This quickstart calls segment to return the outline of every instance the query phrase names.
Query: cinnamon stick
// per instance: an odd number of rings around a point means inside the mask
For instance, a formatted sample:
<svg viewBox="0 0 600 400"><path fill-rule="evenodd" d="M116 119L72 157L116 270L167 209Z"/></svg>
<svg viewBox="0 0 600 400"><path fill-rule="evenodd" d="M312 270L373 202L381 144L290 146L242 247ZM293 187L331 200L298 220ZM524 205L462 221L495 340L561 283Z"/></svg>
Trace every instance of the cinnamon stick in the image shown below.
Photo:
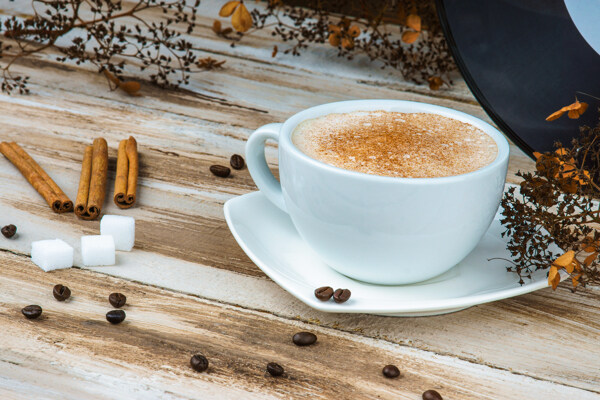
<svg viewBox="0 0 600 400"><path fill-rule="evenodd" d="M122 140L119 145L117 160L116 175L114 193L114 201L117 206L123 209L129 208L133 206L136 200L137 183L139 167L137 144L136 140L131 136L126 140Z"/></svg>
<svg viewBox="0 0 600 400"><path fill-rule="evenodd" d="M55 213L61 213L73 211L73 203L60 188L29 154L24 151L16 142L2 142L0 145L0 151L11 163L17 167L22 174L27 180L46 201Z"/></svg>
<svg viewBox="0 0 600 400"><path fill-rule="evenodd" d="M90 145L85 147L79 184L75 205L76 203L75 211L76 215L81 216L87 212L87 204L89 195L89 191L92 167L92 161L93 147L94 146Z"/></svg>
<svg viewBox="0 0 600 400"><path fill-rule="evenodd" d="M91 220L95 219L100 215L104 201L106 192L106 188L108 161L108 151L106 139L98 138L93 141L93 145L85 147L79 186L76 201L75 212L78 217L87 220Z"/></svg>

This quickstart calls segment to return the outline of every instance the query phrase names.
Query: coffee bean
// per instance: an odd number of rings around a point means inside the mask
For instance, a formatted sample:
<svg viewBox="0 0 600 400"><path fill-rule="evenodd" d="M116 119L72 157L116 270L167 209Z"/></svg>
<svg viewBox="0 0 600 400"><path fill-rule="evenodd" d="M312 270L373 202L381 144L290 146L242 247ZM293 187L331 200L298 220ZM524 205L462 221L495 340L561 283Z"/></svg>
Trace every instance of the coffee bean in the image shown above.
<svg viewBox="0 0 600 400"><path fill-rule="evenodd" d="M317 298L322 301L328 301L333 295L334 291L332 287L326 286L322 286L324 287L317 288L314 293L316 298Z"/></svg>
<svg viewBox="0 0 600 400"><path fill-rule="evenodd" d="M392 365L386 365L382 370L383 375L388 378L395 378L399 376L400 375L400 371L399 370L396 366Z"/></svg>
<svg viewBox="0 0 600 400"><path fill-rule="evenodd" d="M61 284L58 284L54 286L53 291L53 295L57 301L64 301L68 299L71 295L71 292L69 288Z"/></svg>
<svg viewBox="0 0 600 400"><path fill-rule="evenodd" d="M192 368L198 372L203 372L207 370L209 365L209 363L206 357L200 354L196 354L191 357L190 364Z"/></svg>
<svg viewBox="0 0 600 400"><path fill-rule="evenodd" d="M122 310L112 310L106 313L106 320L112 324L118 324L125 320L126 315L124 311Z"/></svg>
<svg viewBox="0 0 600 400"><path fill-rule="evenodd" d="M230 163L231 167L237 170L241 170L244 166L245 162L243 157L237 154L235 154L231 156Z"/></svg>
<svg viewBox="0 0 600 400"><path fill-rule="evenodd" d="M314 344L317 340L317 336L314 334L310 332L299 332L295 334L294 334L292 339L294 344L298 346L308 346Z"/></svg>
<svg viewBox="0 0 600 400"><path fill-rule="evenodd" d="M124 306L126 302L126 296L120 293L111 293L108 298L111 305L116 308L120 308Z"/></svg>
<svg viewBox="0 0 600 400"><path fill-rule="evenodd" d="M25 307L21 310L23 315L27 318L30 319L35 319L39 317L42 313L42 308L38 305L30 305Z"/></svg>
<svg viewBox="0 0 600 400"><path fill-rule="evenodd" d="M425 400L443 400L442 396L436 391L434 390L426 390L422 395L422 399Z"/></svg>
<svg viewBox="0 0 600 400"><path fill-rule="evenodd" d="M210 171L216 176L220 177L225 178L229 176L231 172L230 168L224 166L218 165L213 165L210 167Z"/></svg>
<svg viewBox="0 0 600 400"><path fill-rule="evenodd" d="M338 303L343 303L347 301L350 297L351 295L351 291L347 289L338 289L334 291L333 297L335 302Z"/></svg>
<svg viewBox="0 0 600 400"><path fill-rule="evenodd" d="M16 226L12 224L4 226L1 230L0 230L3 236L7 237L5 238L10 238L14 236L17 230Z"/></svg>
<svg viewBox="0 0 600 400"><path fill-rule="evenodd" d="M284 370L283 367L276 363L272 362L268 363L266 368L268 373L272 376L276 377L280 376L284 374Z"/></svg>

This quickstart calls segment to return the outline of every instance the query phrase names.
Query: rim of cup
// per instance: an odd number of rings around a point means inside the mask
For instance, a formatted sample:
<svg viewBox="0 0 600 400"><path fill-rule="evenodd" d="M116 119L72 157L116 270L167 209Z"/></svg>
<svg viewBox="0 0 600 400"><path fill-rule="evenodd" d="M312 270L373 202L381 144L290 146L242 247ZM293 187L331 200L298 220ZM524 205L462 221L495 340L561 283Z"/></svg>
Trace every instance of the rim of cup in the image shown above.
<svg viewBox="0 0 600 400"><path fill-rule="evenodd" d="M466 113L446 107L426 103L403 100L388 100L370 99L368 100L353 100L328 103L312 107L297 113L285 121L281 128L279 140L280 147L284 144L293 155L312 165L343 176L366 179L390 183L395 182L418 184L449 183L471 179L503 166L508 159L510 151L508 142L504 136L497 128L478 118ZM292 142L291 135L298 124L306 120L333 113L346 113L360 111L381 111L415 113L432 113L467 123L481 130L495 141L497 148L497 156L492 162L477 170L462 174L442 177L420 178L394 177L377 175L343 169L312 158L300 151Z"/></svg>

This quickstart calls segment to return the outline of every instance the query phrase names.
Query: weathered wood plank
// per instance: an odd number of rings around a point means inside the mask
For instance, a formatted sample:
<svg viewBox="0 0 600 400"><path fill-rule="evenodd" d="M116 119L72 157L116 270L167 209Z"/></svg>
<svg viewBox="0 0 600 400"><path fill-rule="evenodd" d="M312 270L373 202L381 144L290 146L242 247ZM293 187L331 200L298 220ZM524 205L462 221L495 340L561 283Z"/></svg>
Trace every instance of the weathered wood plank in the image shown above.
<svg viewBox="0 0 600 400"><path fill-rule="evenodd" d="M138 243L132 253L119 253L117 266L93 268L97 271L253 309L264 310L283 317L292 318L405 345L517 372L537 378L593 390L600 386L594 367L599 354L596 341L600 334L600 294L596 289L575 296L566 288L553 292L548 289L517 298L480 306L459 313L437 317L401 319L362 315L325 314L306 307L263 276L241 251L228 233L224 222L216 218L197 220L198 227L189 227L185 214L171 216L158 205L154 208L143 205L126 212L138 218ZM1 246L28 255L31 240L60 237L79 250L79 235L97 233L98 222L82 222L71 215L56 215L49 212L47 205L35 201L37 194L10 173L1 173L0 178L6 185L7 193L22 193L17 197L28 199L22 204L0 194L0 225L15 222L19 225L19 237L2 241ZM563 352L548 352L548 346L559 337L567 338L575 332L577 337L568 347L579 357L565 359ZM175 206L180 200L168 192L151 194ZM194 207L193 199L187 206L190 214L204 212L204 206ZM180 244L167 246L171 235L179 235ZM198 260L185 261L184 251L198 255ZM121 213L110 204L106 211Z"/></svg>
<svg viewBox="0 0 600 400"><path fill-rule="evenodd" d="M129 103L125 108L120 94L107 92L118 100L92 98L93 93L103 93L104 82L88 72L78 71L83 75L82 80L89 78L88 93L70 93L69 98L56 105L55 98L64 94L63 89L57 89L44 95L30 96L26 99L4 96L2 105L8 118L0 129L0 136L5 139L18 140L34 152L34 156L44 156L63 169L64 179L72 188L69 192L74 197L82 148L95 137L102 135L112 143L129 134L134 134L139 140L142 151L141 168L142 185L161 187L166 191L174 192L181 199L190 200L189 195L200 195L210 208L210 214L221 220L220 205L233 194L241 194L255 188L246 170L234 173L234 177L226 180L217 179L208 172L208 166L214 163L225 163L232 152L243 153L244 140L251 131L225 122L231 115L225 112L221 120L208 122L204 118L214 118L215 112L197 119L183 118L177 114L156 115L155 109L148 109L143 99L138 107ZM206 231L204 215L190 214L182 210L194 209L193 204L173 201L152 204L160 212L169 211L166 222L174 222L172 216L178 221L190 225L198 235L165 235L163 242L155 240L155 235L140 244L141 248L150 250L160 248L169 255L181 257L189 261L201 261L206 248L198 247L177 253L177 245L183 239L201 244L201 233ZM223 241L217 242L230 246L232 242L227 230L221 229ZM147 203L141 190L140 204L144 207L158 197L164 197L162 191ZM31 127L31 120L45 121L38 129ZM244 270L257 272L251 263L247 262ZM210 199L218 196L217 204L210 204ZM223 254L222 249L216 249L215 254ZM177 186L186 187L177 192ZM213 259L213 266L220 263ZM311 88L310 93L314 92L318 88ZM166 180L170 185L164 187ZM154 214L153 221L158 220Z"/></svg>
<svg viewBox="0 0 600 400"><path fill-rule="evenodd" d="M350 62L332 57L336 50L324 45L313 48L300 58L287 56L268 64L266 53L270 53L270 38L259 31L256 36L245 38L243 44L232 49L222 40L216 37L209 27L217 13L219 2L207 2L202 11L198 30L188 38L202 50L214 51L218 48L227 62L224 72L207 72L195 75L187 89L192 93L172 95L151 87L144 87L145 96L160 100L161 105L152 104L159 109L176 103L179 113L190 114L189 105L207 100L212 108L218 105L228 107L230 121L234 118L246 127L256 127L244 122L244 111L266 115L261 116L253 115L253 122L265 123L283 120L292 113L312 105L351 98L397 98L429 102L455 108L489 120L470 94L460 77L452 90L433 92L423 86L404 82L396 72L390 69L382 71L367 62ZM66 68L61 65L52 75L55 81L48 83L53 86L65 87L74 72L85 68L73 66ZM49 60L53 57L38 55L25 62L37 68L24 70L37 82L41 63L48 68L57 65ZM106 88L104 78L92 74L86 78L80 78L75 81L85 84L76 90L86 91L96 85ZM529 159L513 145L513 158L517 157L523 166L527 166ZM104 90L90 90L89 94L96 95ZM87 85L92 79L95 85Z"/></svg>
<svg viewBox="0 0 600 400"><path fill-rule="evenodd" d="M61 398L109 398L125 396L129 398L199 398L237 398L269 397L320 398L374 398L416 399L424 390L435 387L448 398L473 399L556 399L567 398L590 399L597 397L593 393L538 380L432 353L281 319L268 314L226 306L81 270L66 270L44 273L31 265L26 257L4 253L1 258L2 270L0 277L0 323L4 329L0 351L0 375L9 379L0 379L0 390L16 393L23 397L50 397L59 393ZM110 325L103 317L110 308L107 295L116 290L128 295L126 322L116 326ZM300 349L291 343L291 334L302 329L314 330L320 338L315 346ZM200 351L210 359L209 373L197 374L188 367L189 356ZM58 282L68 285L73 293L70 301L58 303L51 295L51 287ZM25 304L40 304L45 310L40 320L26 320L19 312ZM285 367L288 375L280 379L269 377L264 370L266 362L276 361ZM380 369L388 362L401 366L403 377L397 380L384 379Z"/></svg>
<svg viewBox="0 0 600 400"><path fill-rule="evenodd" d="M265 278L236 245L223 222L221 205L229 198L256 189L246 171L235 172L232 179L219 180L208 173L209 164L226 163L231 153L243 153L244 141L253 129L265 123L277 122L306 107L326 102L356 98L393 98L423 101L448 106L487 119L460 81L454 90L432 93L422 87L402 82L393 72L374 69L370 65L323 58L333 50L325 46L299 58L279 56L269 61L270 42L260 34L233 49L210 33L211 17L202 17L201 28L192 38L197 47L228 61L224 70L197 74L185 91L165 91L143 83L143 98L131 98L119 92L109 92L103 79L87 68L57 64L50 53L37 55L18 64L16 69L32 76L34 96L0 96L0 140L13 139L23 143L65 190L74 198L83 146L97 136L105 136L113 146L110 157L114 158L117 141L131 133L138 138L142 152L140 206L127 212L138 219L138 239L134 253L119 258L119 265L96 270L232 304L260 310L287 318L295 318L320 325L454 357L545 380L598 392L600 385L595 369L598 351L600 293L596 289L575 297L566 290L544 291L440 317L403 319L366 316L321 314L302 305ZM0 243L0 247L28 254L29 241L63 235L75 244L80 234L97 232L97 222L85 223L71 216L55 216L5 160L0 159L0 224L18 221L23 236L19 240ZM508 180L515 183L514 171L531 168L532 162L513 146ZM547 349L557 346L556 338L570 339L575 331L578 340L568 342L574 358ZM126 374L132 363L110 374L113 360L102 365L102 374L112 377ZM269 149L269 158L276 167L274 149ZM106 204L106 213L119 211L111 204ZM83 271L63 271L65 278ZM519 395L502 387L501 394ZM83 365L96 364L76 356ZM17 374L23 374L36 363L29 364ZM67 378L63 383L81 389ZM214 8L218 2L202 2ZM181 388L177 396L189 394ZM12 258L2 255L0 263ZM205 386L209 392L218 386ZM80 376L71 369L70 376Z"/></svg>
<svg viewBox="0 0 600 400"><path fill-rule="evenodd" d="M380 69L382 63L372 62L365 55L357 54L351 62L344 58L336 57L337 49L327 44L311 44L309 50L302 52L301 58L283 54L288 45L271 36L269 29L254 31L233 47L229 46L231 42L218 37L212 30L213 20L220 20L225 28L230 25L229 18L220 18L218 14L223 3L219 0L203 0L198 10L195 30L189 35L182 27L174 26L173 28L194 44L196 49L207 55L229 57L233 55L235 59L252 61L256 68L274 66L281 67L281 70L302 70L306 72L348 77L361 82L376 86L386 86L398 91L409 91L429 95L433 92L425 85L419 85L404 80L398 71L391 68ZM457 72L452 76L456 79L452 87L435 92L440 97L445 97L477 104ZM31 15L29 4L21 4L5 0L0 0L1 9L0 15ZM147 20L157 20L163 15L155 9L143 13ZM246 4L249 9L264 9L264 4L256 2ZM137 1L127 0L123 2L125 8L133 6ZM280 50L276 56L272 57L273 44L277 44ZM397 27L391 25L390 31L397 31ZM138 23L133 19L128 19L129 23Z"/></svg>

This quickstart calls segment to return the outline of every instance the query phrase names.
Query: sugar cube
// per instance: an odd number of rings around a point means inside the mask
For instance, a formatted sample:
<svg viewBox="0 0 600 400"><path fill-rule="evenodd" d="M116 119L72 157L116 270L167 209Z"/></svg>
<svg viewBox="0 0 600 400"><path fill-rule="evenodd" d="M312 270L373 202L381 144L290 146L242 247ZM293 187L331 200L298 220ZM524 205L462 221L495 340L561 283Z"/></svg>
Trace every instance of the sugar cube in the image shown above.
<svg viewBox="0 0 600 400"><path fill-rule="evenodd" d="M115 265L115 245L113 237L109 235L92 235L90 236L81 236L81 252L83 263L86 266Z"/></svg>
<svg viewBox="0 0 600 400"><path fill-rule="evenodd" d="M31 258L34 263L46 272L53 270L60 269L69 268L73 266L73 258L74 252L72 247L60 239L56 239L54 240L44 240L32 242L31 249Z"/></svg>
<svg viewBox="0 0 600 400"><path fill-rule="evenodd" d="M113 236L116 250L131 251L134 245L135 237L135 219L131 217L115 215L104 215L100 223L100 229L101 235L109 235Z"/></svg>

